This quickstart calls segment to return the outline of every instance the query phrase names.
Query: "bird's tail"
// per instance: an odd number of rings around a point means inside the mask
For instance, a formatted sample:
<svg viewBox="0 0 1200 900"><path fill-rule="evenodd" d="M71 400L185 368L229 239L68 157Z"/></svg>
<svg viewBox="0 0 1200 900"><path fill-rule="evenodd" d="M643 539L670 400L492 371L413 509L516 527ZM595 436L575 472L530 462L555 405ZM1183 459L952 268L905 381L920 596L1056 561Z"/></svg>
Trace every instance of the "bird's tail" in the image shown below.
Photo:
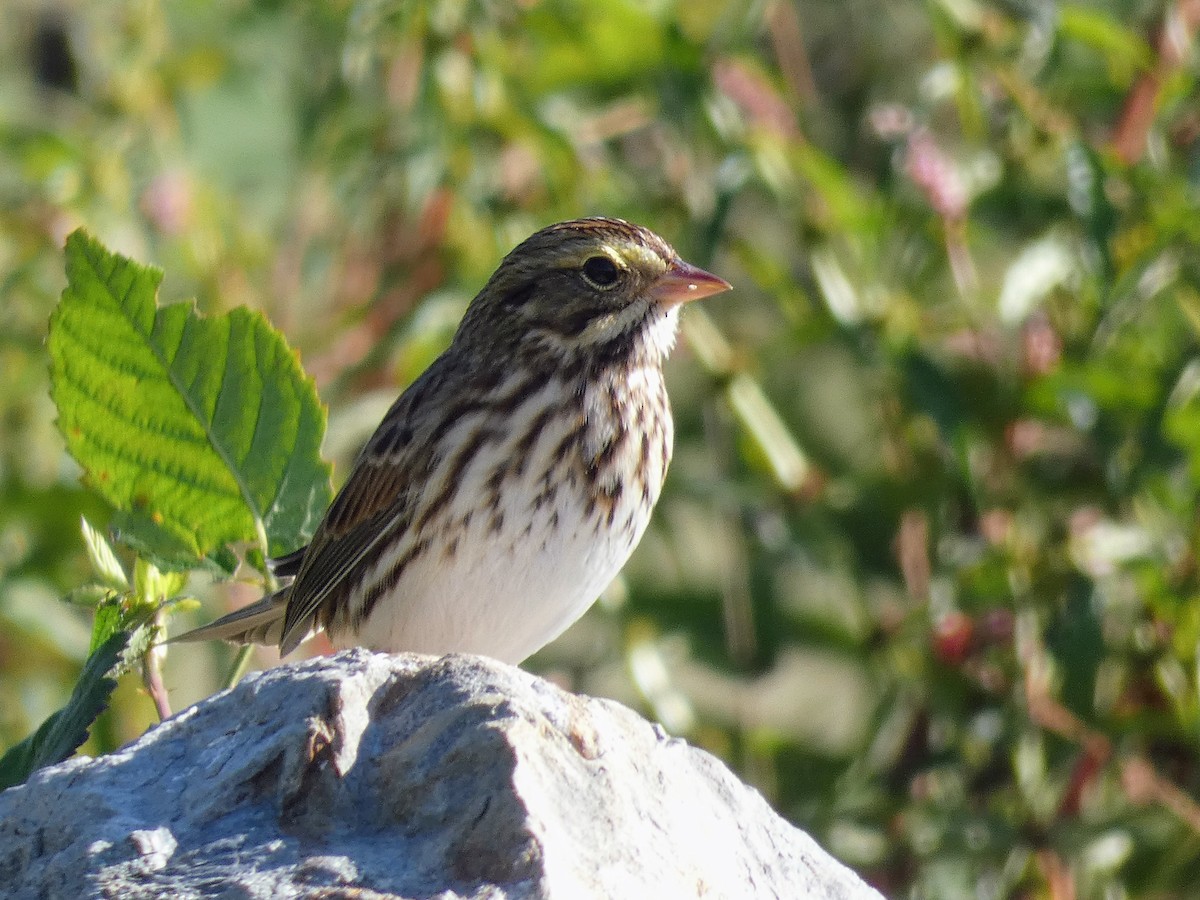
<svg viewBox="0 0 1200 900"><path fill-rule="evenodd" d="M288 600L289 588L285 588L267 595L258 601L224 616L209 624L171 638L169 642L214 640L218 639L240 644L257 644L277 646L281 639Z"/></svg>

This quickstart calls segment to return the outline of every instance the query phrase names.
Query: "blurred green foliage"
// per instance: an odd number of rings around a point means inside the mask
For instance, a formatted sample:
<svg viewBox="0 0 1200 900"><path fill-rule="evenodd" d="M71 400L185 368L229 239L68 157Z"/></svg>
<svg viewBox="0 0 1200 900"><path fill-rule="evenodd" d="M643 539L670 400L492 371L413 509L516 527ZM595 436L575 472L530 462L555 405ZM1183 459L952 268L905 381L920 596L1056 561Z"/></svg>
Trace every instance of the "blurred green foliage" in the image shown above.
<svg viewBox="0 0 1200 900"><path fill-rule="evenodd" d="M146 3L25 0L9 11L0 60L0 743L12 746L65 701L89 647L87 615L58 599L90 577L78 517L103 525L111 512L85 491L54 427L43 337L63 282L62 240L81 224L117 250L165 269L164 300L196 297L207 312L257 307L299 347L331 413L326 452L339 476L392 397L444 347L462 310L505 251L541 224L588 213L621 215L652 227L738 289L690 312L669 375L677 420L676 460L654 524L619 585L532 665L576 689L622 698L725 758L787 815L892 897L1187 897L1200 881L1200 627L1197 488L1200 483L1200 147L1194 1L1030 3L1007 0L692 2L601 0ZM172 647L162 675L177 708L218 686L227 650ZM155 716L138 682L126 677L88 747L96 753L137 735ZM190 585L211 614L254 593L236 582Z"/></svg>

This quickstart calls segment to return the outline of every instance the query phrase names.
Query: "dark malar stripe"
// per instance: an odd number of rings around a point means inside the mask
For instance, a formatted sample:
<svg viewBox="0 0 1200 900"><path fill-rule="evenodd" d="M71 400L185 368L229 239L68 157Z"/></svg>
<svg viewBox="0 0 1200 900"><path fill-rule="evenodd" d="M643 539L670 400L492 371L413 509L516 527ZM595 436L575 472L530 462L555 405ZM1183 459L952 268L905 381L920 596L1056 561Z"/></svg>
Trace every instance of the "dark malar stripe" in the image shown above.
<svg viewBox="0 0 1200 900"><path fill-rule="evenodd" d="M593 373L605 369L626 364L629 358L640 347L640 339L646 324L645 316L631 327L605 342L594 346L589 354Z"/></svg>

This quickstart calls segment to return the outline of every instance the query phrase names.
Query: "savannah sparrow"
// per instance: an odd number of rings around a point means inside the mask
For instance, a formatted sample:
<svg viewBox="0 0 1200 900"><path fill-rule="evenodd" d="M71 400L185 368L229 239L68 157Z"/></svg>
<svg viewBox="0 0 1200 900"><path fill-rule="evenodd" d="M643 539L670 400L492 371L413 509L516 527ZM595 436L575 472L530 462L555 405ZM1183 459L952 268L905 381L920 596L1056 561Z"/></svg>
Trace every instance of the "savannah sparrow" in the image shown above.
<svg viewBox="0 0 1200 900"><path fill-rule="evenodd" d="M370 439L308 546L274 562L274 572L292 582L274 594L182 637L277 644L284 655L322 628L337 646L361 645L385 651L477 653L516 664L549 642L580 616L623 567L647 526L672 454L673 427L661 366L675 342L680 304L730 289L730 284L681 260L666 242L648 230L617 219L589 218L553 225L534 234L510 252L468 308L449 348L398 398Z"/></svg>

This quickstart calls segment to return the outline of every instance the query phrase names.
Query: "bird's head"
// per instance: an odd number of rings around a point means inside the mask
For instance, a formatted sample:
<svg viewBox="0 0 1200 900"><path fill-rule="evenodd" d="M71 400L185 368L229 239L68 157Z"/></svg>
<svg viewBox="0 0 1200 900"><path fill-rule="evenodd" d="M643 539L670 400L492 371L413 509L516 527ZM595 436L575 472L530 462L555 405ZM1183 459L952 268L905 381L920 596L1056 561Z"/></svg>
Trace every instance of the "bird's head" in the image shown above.
<svg viewBox="0 0 1200 900"><path fill-rule="evenodd" d="M664 240L646 228L613 218L587 218L553 225L538 231L509 253L467 311L456 340L491 341L500 351L506 341L565 355L598 351L614 342L634 342L643 337L662 344L661 356L669 350L674 338L676 313L680 304L731 289L727 282L681 260Z"/></svg>

